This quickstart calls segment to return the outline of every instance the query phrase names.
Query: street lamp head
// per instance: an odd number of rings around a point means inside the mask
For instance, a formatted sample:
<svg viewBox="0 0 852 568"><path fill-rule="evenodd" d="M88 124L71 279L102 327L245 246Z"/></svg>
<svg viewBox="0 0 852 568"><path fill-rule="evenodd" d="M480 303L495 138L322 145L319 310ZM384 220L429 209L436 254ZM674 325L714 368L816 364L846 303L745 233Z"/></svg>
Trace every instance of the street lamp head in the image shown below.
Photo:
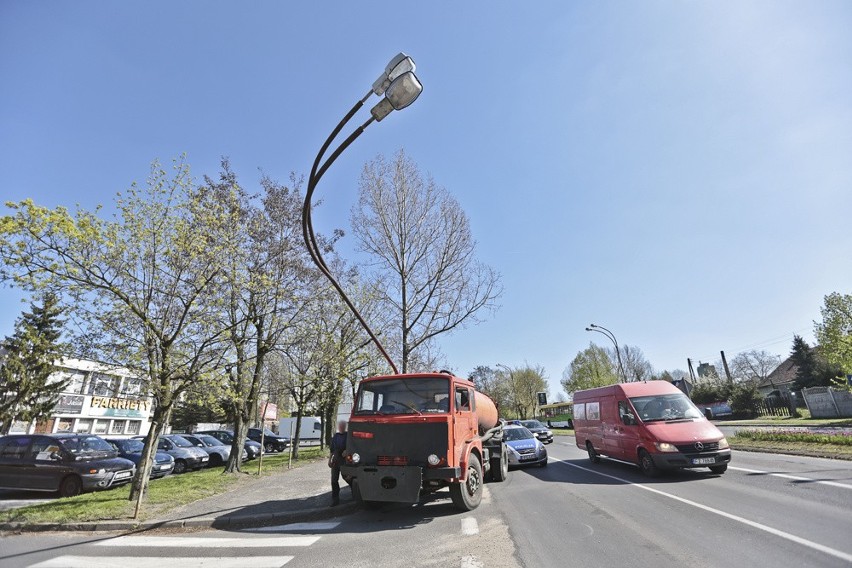
<svg viewBox="0 0 852 568"><path fill-rule="evenodd" d="M586 326L585 331L590 331L588 332L594 331L591 327L587 327Z"/></svg>
<svg viewBox="0 0 852 568"><path fill-rule="evenodd" d="M376 121L380 121L394 110L400 110L410 105L418 98L421 93L423 88L415 74L411 71L407 71L394 79L385 92L385 98L371 109L371 113Z"/></svg>
<svg viewBox="0 0 852 568"><path fill-rule="evenodd" d="M596 326L598 325L592 323L591 325L590 323L590 327L592 328L596 328L600 326Z"/></svg>
<svg viewBox="0 0 852 568"><path fill-rule="evenodd" d="M393 81L404 73L413 72L416 68L414 61L404 53L400 52L388 63L382 75L373 83L372 90L375 94L381 96L387 91Z"/></svg>

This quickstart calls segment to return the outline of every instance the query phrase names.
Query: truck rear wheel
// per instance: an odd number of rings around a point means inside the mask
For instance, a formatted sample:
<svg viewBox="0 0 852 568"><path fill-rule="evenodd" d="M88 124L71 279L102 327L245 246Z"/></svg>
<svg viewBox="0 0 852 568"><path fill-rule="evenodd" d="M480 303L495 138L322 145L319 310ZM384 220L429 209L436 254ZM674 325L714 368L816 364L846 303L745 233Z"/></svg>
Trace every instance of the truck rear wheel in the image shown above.
<svg viewBox="0 0 852 568"><path fill-rule="evenodd" d="M450 485L450 492L453 503L457 510L468 511L475 509L480 504L482 497L482 468L479 459L475 454L471 453L468 460L467 474L465 482L456 482Z"/></svg>
<svg viewBox="0 0 852 568"><path fill-rule="evenodd" d="M508 454L506 450L505 445L501 445L501 451L500 456L491 458L490 463L490 470L491 480L495 482L501 482L508 478Z"/></svg>

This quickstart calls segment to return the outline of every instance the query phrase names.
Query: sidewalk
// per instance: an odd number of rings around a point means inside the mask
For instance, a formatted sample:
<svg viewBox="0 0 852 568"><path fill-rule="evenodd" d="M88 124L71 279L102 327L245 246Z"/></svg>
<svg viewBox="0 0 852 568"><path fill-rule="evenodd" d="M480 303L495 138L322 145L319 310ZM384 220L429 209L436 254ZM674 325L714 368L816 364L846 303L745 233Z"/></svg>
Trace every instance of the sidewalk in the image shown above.
<svg viewBox="0 0 852 568"><path fill-rule="evenodd" d="M178 507L159 519L141 522L129 521L112 521L66 524L21 525L17 523L0 523L0 531L113 531L158 528L220 528L240 526L293 523L326 518L352 512L357 508L347 484L341 480L341 505L331 508L330 471L324 459L289 470L241 483L233 490Z"/></svg>

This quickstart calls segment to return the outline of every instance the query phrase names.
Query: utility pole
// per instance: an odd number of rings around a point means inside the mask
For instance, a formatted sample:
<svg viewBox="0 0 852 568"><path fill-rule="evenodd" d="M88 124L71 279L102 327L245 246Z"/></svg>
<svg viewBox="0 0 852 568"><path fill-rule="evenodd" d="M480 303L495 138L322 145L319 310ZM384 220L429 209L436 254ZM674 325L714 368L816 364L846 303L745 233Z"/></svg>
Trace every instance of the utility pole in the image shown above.
<svg viewBox="0 0 852 568"><path fill-rule="evenodd" d="M691 359L692 358L687 358L688 369L689 371L690 377L693 383L693 385L696 381L695 373Z"/></svg>
<svg viewBox="0 0 852 568"><path fill-rule="evenodd" d="M726 358L724 350L720 351L723 365L726 375L728 382L732 384L733 383L733 379L729 369L729 367Z"/></svg>

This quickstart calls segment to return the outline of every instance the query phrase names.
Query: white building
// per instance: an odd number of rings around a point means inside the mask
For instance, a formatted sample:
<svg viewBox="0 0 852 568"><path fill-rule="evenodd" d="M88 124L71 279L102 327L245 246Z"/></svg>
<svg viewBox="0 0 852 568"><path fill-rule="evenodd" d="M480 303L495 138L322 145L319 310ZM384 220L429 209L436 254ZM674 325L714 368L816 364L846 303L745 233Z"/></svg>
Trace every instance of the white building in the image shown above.
<svg viewBox="0 0 852 568"><path fill-rule="evenodd" d="M144 381L133 374L127 369L96 362L69 358L57 362L56 381L70 379L50 417L30 424L18 422L13 425L11 433L91 433L100 435L119 436L146 435L150 427L154 401L144 393Z"/></svg>

